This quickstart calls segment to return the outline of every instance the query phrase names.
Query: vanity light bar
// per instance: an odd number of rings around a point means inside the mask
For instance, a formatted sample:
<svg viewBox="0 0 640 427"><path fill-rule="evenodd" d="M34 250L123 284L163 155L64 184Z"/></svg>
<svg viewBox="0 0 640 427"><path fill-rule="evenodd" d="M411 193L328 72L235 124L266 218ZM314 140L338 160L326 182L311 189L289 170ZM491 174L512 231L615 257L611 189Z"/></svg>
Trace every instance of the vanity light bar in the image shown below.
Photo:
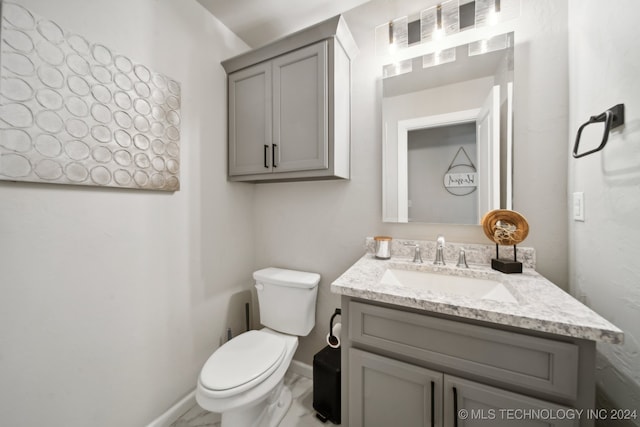
<svg viewBox="0 0 640 427"><path fill-rule="evenodd" d="M461 5L459 0L448 0L423 10L419 13L420 18L411 22L405 17L395 19L376 27L376 50L378 55L383 56L396 55L400 49L431 42L445 36L449 36L459 33L464 29L471 28L478 29L484 27L488 27L511 20L520 16L521 0L476 0L472 2L465 2ZM420 40L408 38L408 27L415 22L420 24ZM510 31L509 29L499 31L502 33ZM385 35L380 34L384 29ZM398 40L401 34L402 40ZM404 54L401 59L405 59ZM437 47L431 50L437 50Z"/></svg>

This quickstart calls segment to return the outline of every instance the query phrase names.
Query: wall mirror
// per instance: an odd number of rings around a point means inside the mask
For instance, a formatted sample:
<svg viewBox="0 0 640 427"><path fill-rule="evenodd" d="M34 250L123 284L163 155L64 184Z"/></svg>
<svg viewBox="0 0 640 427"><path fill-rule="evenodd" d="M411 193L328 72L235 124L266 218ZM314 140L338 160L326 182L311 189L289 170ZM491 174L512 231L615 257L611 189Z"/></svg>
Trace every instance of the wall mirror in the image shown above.
<svg viewBox="0 0 640 427"><path fill-rule="evenodd" d="M383 67L382 101L383 143L383 221L464 224L478 224L485 213L493 209L512 209L512 184L514 33L511 32L440 51L436 51Z"/></svg>

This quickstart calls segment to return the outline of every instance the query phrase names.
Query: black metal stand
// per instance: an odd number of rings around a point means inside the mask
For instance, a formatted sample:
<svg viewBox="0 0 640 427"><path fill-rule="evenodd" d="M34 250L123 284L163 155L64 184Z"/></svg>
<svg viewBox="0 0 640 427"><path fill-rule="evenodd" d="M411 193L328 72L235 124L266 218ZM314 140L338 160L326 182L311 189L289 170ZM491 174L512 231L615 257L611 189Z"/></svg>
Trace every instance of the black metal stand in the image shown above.
<svg viewBox="0 0 640 427"><path fill-rule="evenodd" d="M523 269L522 262L517 261L517 249L515 244L514 247L514 256L513 260L505 259L500 259L499 254L499 246L500 245L496 244L496 258L491 260L491 265L492 269L508 274L517 273L522 273Z"/></svg>

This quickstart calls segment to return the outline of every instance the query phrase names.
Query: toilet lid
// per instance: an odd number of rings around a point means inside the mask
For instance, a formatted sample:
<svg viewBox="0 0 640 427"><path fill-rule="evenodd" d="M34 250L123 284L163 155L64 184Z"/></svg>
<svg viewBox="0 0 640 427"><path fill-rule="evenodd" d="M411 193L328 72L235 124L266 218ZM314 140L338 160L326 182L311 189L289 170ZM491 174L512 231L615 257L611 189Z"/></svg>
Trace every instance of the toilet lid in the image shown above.
<svg viewBox="0 0 640 427"><path fill-rule="evenodd" d="M275 371L284 357L286 348L284 339L276 335L260 331L253 330L242 334L224 344L212 354L201 371L200 378L201 384L209 390L222 391L240 388L239 392L249 388L261 382Z"/></svg>

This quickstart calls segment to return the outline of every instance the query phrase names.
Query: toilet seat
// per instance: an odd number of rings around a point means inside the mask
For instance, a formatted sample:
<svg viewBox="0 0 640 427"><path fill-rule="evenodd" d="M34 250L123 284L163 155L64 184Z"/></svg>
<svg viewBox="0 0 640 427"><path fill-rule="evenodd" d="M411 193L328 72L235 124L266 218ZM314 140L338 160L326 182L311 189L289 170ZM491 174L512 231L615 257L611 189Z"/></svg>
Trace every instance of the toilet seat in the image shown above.
<svg viewBox="0 0 640 427"><path fill-rule="evenodd" d="M286 349L285 340L280 336L256 330L252 330L240 335L226 343L213 353L207 361L200 374L200 384L207 389L208 393L213 397L227 397L235 395L251 388L268 378L280 365L285 357Z"/></svg>

